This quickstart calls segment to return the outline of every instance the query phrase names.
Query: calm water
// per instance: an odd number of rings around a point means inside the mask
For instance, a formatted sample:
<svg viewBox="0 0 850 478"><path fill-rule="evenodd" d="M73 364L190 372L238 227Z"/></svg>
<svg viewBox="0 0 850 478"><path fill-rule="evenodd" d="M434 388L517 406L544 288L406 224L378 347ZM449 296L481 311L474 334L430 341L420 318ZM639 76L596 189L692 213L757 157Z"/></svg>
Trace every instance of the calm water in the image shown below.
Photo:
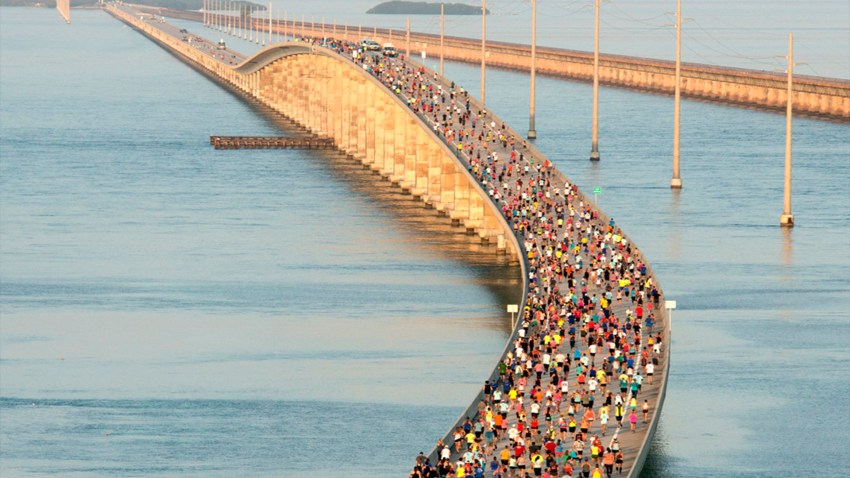
<svg viewBox="0 0 850 478"><path fill-rule="evenodd" d="M275 124L103 12L75 12L75 23L69 28L50 10L2 9L2 116L0 226L2 296L0 335L0 475L80 475L313 476L318 469L326 476L401 476L419 451L429 449L451 424L492 367L509 329L503 304L516 301L519 271L439 217L345 158L298 151L216 152L208 145L209 134L281 134Z"/></svg>
<svg viewBox="0 0 850 478"><path fill-rule="evenodd" d="M342 157L304 152L213 152L208 134L277 134L281 126L203 78L135 32L101 12L76 12L70 28L51 10L3 9L0 15L0 182L0 475L157 476L404 476L415 453L429 448L465 405L501 350L507 329L503 305L514 300L517 272L435 216ZM849 474L850 418L842 411L850 386L850 199L850 126L800 119L795 120L794 231L780 230L784 117L689 101L682 105L683 192L669 191L672 101L665 97L604 88L601 98L600 164L589 163L590 87L543 78L538 83L538 147L583 188L602 187L601 204L646 251L669 298L675 299L674 366L661 425L644 476L798 476L816 470L825 477ZM489 106L520 131L527 122L527 76L492 70L488 75ZM477 92L478 69L449 63L447 75Z"/></svg>
<svg viewBox="0 0 850 478"><path fill-rule="evenodd" d="M803 62L795 70L800 74L850 79L850 2L843 0L776 1L772 0L724 0L696 1L682 0L682 61L774 71L786 71L787 33L794 32L795 62ZM675 0L605 0L600 6L600 47L602 52L672 60L675 56ZM553 1L538 0L538 44L577 50L594 51L594 0ZM273 17L301 20L341 24L388 27L403 31L406 26L406 15L368 15L364 13L382 0L330 0L296 2L272 1ZM529 43L531 26L531 0L488 0L487 37L492 40ZM445 35L481 38L481 17L474 16L446 16ZM411 15L411 30L439 34L439 16ZM463 0L466 4L481 5L480 0ZM256 17L267 18L267 12L257 12Z"/></svg>

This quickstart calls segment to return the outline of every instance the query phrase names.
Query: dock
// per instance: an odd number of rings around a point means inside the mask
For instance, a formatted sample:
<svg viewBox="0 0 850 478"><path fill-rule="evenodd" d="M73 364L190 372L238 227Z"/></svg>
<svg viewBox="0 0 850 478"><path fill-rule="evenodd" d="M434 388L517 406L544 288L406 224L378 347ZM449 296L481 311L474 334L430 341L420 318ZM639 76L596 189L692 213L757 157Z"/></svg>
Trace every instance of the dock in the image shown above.
<svg viewBox="0 0 850 478"><path fill-rule="evenodd" d="M332 138L306 137L251 136L220 136L210 135L210 143L216 150L263 149L327 149L336 148Z"/></svg>

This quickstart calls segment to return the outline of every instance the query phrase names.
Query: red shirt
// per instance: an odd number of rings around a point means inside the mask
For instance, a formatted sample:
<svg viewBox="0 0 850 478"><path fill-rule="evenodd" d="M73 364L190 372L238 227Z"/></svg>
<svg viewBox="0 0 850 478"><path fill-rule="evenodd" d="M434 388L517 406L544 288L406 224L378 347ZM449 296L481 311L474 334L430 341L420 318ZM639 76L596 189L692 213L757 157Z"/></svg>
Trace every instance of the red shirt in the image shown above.
<svg viewBox="0 0 850 478"><path fill-rule="evenodd" d="M514 447L514 456L517 458L521 456L524 452L525 451L525 447L519 444Z"/></svg>

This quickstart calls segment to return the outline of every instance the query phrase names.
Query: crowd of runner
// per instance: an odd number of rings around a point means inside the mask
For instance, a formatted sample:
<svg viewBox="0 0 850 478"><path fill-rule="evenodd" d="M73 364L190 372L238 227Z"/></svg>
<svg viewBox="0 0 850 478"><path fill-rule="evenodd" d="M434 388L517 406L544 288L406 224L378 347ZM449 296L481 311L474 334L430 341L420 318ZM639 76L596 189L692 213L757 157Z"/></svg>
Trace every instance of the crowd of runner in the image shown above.
<svg viewBox="0 0 850 478"><path fill-rule="evenodd" d="M549 161L531 154L526 142L503 124L498 124L486 111L477 109L467 91L410 62L364 51L355 43L330 41L323 44L353 60L389 88L443 139L500 209L522 246L527 266L528 294L511 350L498 363L498 379L485 382L477 409L451 433L448 442L438 441L435 457L419 453L410 478L452 477L566 477L601 478L622 474L625 457L617 434L635 431L649 422L652 412L648 400L641 401L641 386L651 382L662 353L662 331L654 329L661 295L640 256L612 220L604 221L578 191Z"/></svg>
<svg viewBox="0 0 850 478"><path fill-rule="evenodd" d="M654 328L660 295L644 264L613 221L601 222L595 210L548 161L530 154L525 142L503 124L497 124L485 111L475 109L468 92L407 61L362 51L356 44L343 43L329 45L352 59L386 85L443 138L500 209L523 247L528 272L528 294L512 349L498 365L498 380L485 382L477 411L454 430L448 443L438 442L436 463L421 453L410 476L415 477L610 477L622 472L625 457L614 429L635 430L648 421L651 411L647 400L640 401L641 385L651 382L661 353L662 337Z"/></svg>
<svg viewBox="0 0 850 478"><path fill-rule="evenodd" d="M528 292L511 348L499 363L496 380L485 382L474 412L452 431L447 441L439 440L434 455L418 454L410 478L478 478L565 477L602 478L622 474L625 457L617 434L635 432L648 424L653 413L641 390L644 383L651 384L663 349L661 330L655 330L661 295L640 256L612 220L603 221L580 193L550 162L531 153L526 142L484 110L476 108L467 91L408 61L365 51L358 43L322 40L321 44L351 59L383 83L442 138L497 205L512 228L525 256ZM218 57L223 54L210 45L198 45Z"/></svg>

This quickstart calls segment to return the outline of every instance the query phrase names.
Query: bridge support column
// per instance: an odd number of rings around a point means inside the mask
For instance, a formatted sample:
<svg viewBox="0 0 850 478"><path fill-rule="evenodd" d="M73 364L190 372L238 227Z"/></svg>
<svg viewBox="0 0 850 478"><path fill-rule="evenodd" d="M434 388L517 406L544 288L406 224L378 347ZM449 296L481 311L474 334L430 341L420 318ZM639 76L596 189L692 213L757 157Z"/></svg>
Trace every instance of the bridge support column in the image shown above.
<svg viewBox="0 0 850 478"><path fill-rule="evenodd" d="M468 231L480 231L484 226L485 205L481 196L470 191L469 198L469 213L465 222L465 225Z"/></svg>
<svg viewBox="0 0 850 478"><path fill-rule="evenodd" d="M364 80L361 80L358 85L358 94L359 98L354 100L354 108L356 112L356 116L357 128L356 133L357 137L356 142L357 155L355 156L359 161L364 161L368 152L367 144L368 122L368 87Z"/></svg>
<svg viewBox="0 0 850 478"><path fill-rule="evenodd" d="M392 167L390 175L390 180L394 183L401 184L404 180L406 144L405 138L407 121L405 121L407 114L402 110L395 107L393 117L393 124L392 128L393 134L391 161Z"/></svg>
<svg viewBox="0 0 850 478"><path fill-rule="evenodd" d="M375 97L377 93L372 85L367 86L366 113L366 133L365 138L366 150L363 162L368 165L375 158L376 122L376 110Z"/></svg>
<svg viewBox="0 0 850 478"><path fill-rule="evenodd" d="M426 197L428 193L429 184L428 180L429 166L429 153L428 146L429 142L423 134L417 137L416 157L415 178L416 182L413 191L414 195Z"/></svg>
<svg viewBox="0 0 850 478"><path fill-rule="evenodd" d="M323 120L322 127L323 133L327 136L334 136L334 123L333 119L336 111L334 101L336 94L333 85L338 77L333 70L329 71L325 70L325 75L318 78L318 86L323 89L326 93L319 96L319 102L321 116ZM334 91L332 94L327 94L328 91Z"/></svg>
<svg viewBox="0 0 850 478"><path fill-rule="evenodd" d="M335 144L339 148L344 150L344 128L343 89L345 85L346 78L339 63L334 63L332 79L329 81L332 85L333 97L332 107L329 112L331 124L329 129Z"/></svg>
<svg viewBox="0 0 850 478"><path fill-rule="evenodd" d="M411 191L415 189L417 176L416 161L417 137L419 133L419 128L412 118L408 118L405 124L405 132L404 163L404 171L403 175L402 188L406 188Z"/></svg>
<svg viewBox="0 0 850 478"><path fill-rule="evenodd" d="M340 89L339 118L339 147L347 154L352 154L351 141L351 124L352 120L351 111L351 97L352 93L351 84L354 83L348 73L348 68L341 70L342 82Z"/></svg>
<svg viewBox="0 0 850 478"><path fill-rule="evenodd" d="M454 161L450 160L447 158L442 161L441 168L441 175L440 180L441 190L440 201L444 208L450 211L454 210L455 194L455 187L456 181L461 180Z"/></svg>
<svg viewBox="0 0 850 478"><path fill-rule="evenodd" d="M466 221L469 219L470 211L470 191L471 187L469 183L469 179L464 176L462 172L458 172L458 177L455 181L453 208L451 216L453 220Z"/></svg>
<svg viewBox="0 0 850 478"><path fill-rule="evenodd" d="M498 246L499 241L500 242L504 243L504 234L500 226L498 218L488 209L484 211L484 227L479 231L479 235L483 240L496 242ZM495 239L502 235L501 241Z"/></svg>
<svg viewBox="0 0 850 478"><path fill-rule="evenodd" d="M439 211L443 211L443 206L440 201L441 197L441 179L443 152L439 146L433 142L429 142L428 169L428 183L427 200Z"/></svg>
<svg viewBox="0 0 850 478"><path fill-rule="evenodd" d="M317 81L314 79L317 73L316 68L314 63L309 63L306 65L307 71L305 83L306 98L308 106L307 111L307 119L309 122L310 128L314 134L320 134L320 114L317 102L319 101L318 94Z"/></svg>
<svg viewBox="0 0 850 478"><path fill-rule="evenodd" d="M381 93L376 93L375 98L375 105L376 111L374 132L375 136L374 142L375 144L375 150L374 155L368 158L371 169L382 174L385 162L385 145L387 108L381 97Z"/></svg>

